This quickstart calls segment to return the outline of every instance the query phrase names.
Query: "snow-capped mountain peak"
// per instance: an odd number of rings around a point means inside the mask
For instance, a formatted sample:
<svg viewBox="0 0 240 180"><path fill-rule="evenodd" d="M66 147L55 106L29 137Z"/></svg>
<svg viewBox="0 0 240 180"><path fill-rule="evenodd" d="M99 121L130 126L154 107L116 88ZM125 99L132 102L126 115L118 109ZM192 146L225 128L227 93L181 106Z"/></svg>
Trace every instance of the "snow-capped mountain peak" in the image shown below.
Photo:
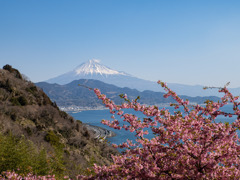
<svg viewBox="0 0 240 180"><path fill-rule="evenodd" d="M86 75L91 74L92 76L92 74L109 75L126 75L125 73L119 72L115 70L109 68L101 64L100 65L100 60L94 59L88 61L87 62L82 64L79 66L74 70L76 74L77 75L82 74Z"/></svg>
<svg viewBox="0 0 240 180"><path fill-rule="evenodd" d="M86 62L81 64L71 71L53 78L52 78L46 81L50 83L66 84L72 82L73 80L86 79L94 79L102 81L108 83L116 82L120 79L125 79L129 77L133 77L133 76L124 72L119 72L121 71L114 70L100 63L100 60L95 59L91 59Z"/></svg>
<svg viewBox="0 0 240 180"><path fill-rule="evenodd" d="M124 72L120 72L107 67L101 64L99 60L93 59L82 64L71 71L48 80L45 82L51 83L55 83L63 85L67 84L75 80L86 79L93 79L97 80L120 87L126 87L136 89L142 91L147 90L151 90L159 92L164 90L155 82L150 81L138 78ZM169 83L169 87L177 92L177 94L184 95L193 96L214 96L217 94L215 90L203 91L202 86L195 86L185 85L179 84ZM235 95L239 95L239 88L235 88ZM78 87L77 82L75 82L75 86ZM93 85L92 88L96 88Z"/></svg>

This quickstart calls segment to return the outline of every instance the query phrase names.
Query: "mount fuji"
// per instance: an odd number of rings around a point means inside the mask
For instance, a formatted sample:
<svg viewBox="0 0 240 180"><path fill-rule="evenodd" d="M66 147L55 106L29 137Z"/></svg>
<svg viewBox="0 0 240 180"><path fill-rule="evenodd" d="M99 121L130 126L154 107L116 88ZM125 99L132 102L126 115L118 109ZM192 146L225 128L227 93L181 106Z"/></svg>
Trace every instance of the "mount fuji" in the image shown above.
<svg viewBox="0 0 240 180"><path fill-rule="evenodd" d="M100 80L105 82L115 77L122 77L131 76L127 74L126 73L117 71L109 68L101 64L99 60L93 59L81 64L81 65L78 66L73 70L64 74L48 80L45 82L52 83L56 83L61 85L69 83L73 81L73 80L84 79L95 79Z"/></svg>
<svg viewBox="0 0 240 180"><path fill-rule="evenodd" d="M115 85L119 87L128 87L134 89L135 89L142 91L147 89L144 87L149 87L148 91L149 90L159 91L161 89L159 85L155 82L144 80L133 76L122 71L120 71L114 70L102 64L101 64L99 60L93 59L81 64L71 71L51 79L50 79L45 82L52 83L56 83L62 85L67 84L75 80L84 79L92 79L99 80L106 83Z"/></svg>
<svg viewBox="0 0 240 180"><path fill-rule="evenodd" d="M142 79L135 77L134 76L121 71L114 70L102 64L101 64L99 60L93 59L81 64L71 71L46 81L47 82L52 84L55 83L62 85L67 84L75 80L84 79L92 79L99 80L105 83L112 84L121 88L126 87L133 89L136 89L140 91L149 90L159 92L165 92L156 82ZM187 85L172 83L168 83L168 86L178 94L181 95L185 95L194 97L199 96L219 96L218 89L213 89L203 90L203 86L199 85ZM232 88L231 91L234 95L240 95L240 88Z"/></svg>

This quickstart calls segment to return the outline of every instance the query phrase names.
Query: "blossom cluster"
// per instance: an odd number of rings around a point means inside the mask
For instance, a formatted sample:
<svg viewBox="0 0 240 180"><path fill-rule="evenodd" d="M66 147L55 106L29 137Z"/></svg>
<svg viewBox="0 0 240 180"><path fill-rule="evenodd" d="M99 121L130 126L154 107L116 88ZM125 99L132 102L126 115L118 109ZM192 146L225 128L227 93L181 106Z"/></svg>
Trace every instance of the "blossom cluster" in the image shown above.
<svg viewBox="0 0 240 180"><path fill-rule="evenodd" d="M215 102L207 100L203 106L197 105L189 107L189 100L183 100L164 83L160 81L157 82L168 92L163 96L166 98L170 96L177 102L171 104L176 110L183 106L184 112L176 111L172 114L165 108L161 109L156 106L148 106L142 105L135 100L130 101L126 95L122 96L125 100L123 104L117 105L103 94L102 95L99 89L94 89L95 93L109 109L112 114L112 120L103 120L102 123L116 129L123 129L136 133L137 140L135 144L128 140L120 145L114 145L114 147L123 148L127 149L121 155L113 156L114 163L109 166L97 166L96 164L94 168L95 174L87 177L81 176L84 179L240 179L240 151L239 138L237 132L240 127L240 114L238 98L233 96L225 86L218 91L224 94L219 102ZM236 119L232 124L226 123L218 123L214 120L220 115L231 117L236 117ZM134 114L124 113L124 109L131 109L142 112L147 118L141 119ZM234 113L224 112L220 109L227 104L232 104ZM120 125L120 122L115 118L115 114L120 115L123 120L129 125ZM155 136L152 139L144 138L150 128Z"/></svg>

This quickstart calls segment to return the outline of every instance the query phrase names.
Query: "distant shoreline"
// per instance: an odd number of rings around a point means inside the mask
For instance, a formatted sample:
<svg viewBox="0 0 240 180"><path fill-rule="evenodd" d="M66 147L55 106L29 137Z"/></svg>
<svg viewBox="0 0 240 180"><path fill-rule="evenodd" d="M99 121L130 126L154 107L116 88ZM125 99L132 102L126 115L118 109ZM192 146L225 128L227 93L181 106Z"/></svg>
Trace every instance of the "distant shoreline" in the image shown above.
<svg viewBox="0 0 240 180"><path fill-rule="evenodd" d="M92 107L88 107L74 106L62 107L64 106L59 106L60 110L67 112L76 113L83 111L98 110L105 110L109 109L103 106L95 107L94 108Z"/></svg>
<svg viewBox="0 0 240 180"><path fill-rule="evenodd" d="M60 110L67 112L76 113L83 111L99 110L107 110L109 109L104 106L92 107L88 107L74 106L70 106L64 107L66 106L59 106ZM161 103L163 104L158 104L155 106L162 107L169 107L170 105L170 103ZM150 106L152 105L144 104L146 106Z"/></svg>
<svg viewBox="0 0 240 180"><path fill-rule="evenodd" d="M64 111L68 113L77 113L83 111L99 110L107 110L109 109L103 106L93 107L89 107L73 106L69 106L65 107L63 106L59 106L60 110ZM157 107L161 107L162 108L166 107L170 107L170 103L163 103L159 104L156 104ZM189 106L194 105L195 105L198 103L191 102L189 105ZM151 106L153 105L143 104L146 106ZM200 105L205 105L203 104L199 104Z"/></svg>

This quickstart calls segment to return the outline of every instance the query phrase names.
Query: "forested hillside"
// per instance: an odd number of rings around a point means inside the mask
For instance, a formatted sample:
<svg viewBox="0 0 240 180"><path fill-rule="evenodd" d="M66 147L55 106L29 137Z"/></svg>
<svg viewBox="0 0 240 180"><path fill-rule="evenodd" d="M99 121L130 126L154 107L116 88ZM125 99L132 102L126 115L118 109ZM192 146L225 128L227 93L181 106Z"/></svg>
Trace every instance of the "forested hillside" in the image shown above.
<svg viewBox="0 0 240 180"><path fill-rule="evenodd" d="M0 69L0 172L8 170L14 170L21 173L33 172L39 175L50 174L55 174L60 177L64 174L73 176L85 172L86 168L91 166L95 163L100 164L109 164L111 161L111 153L117 153L117 151L104 142L100 142L94 139L91 133L84 126L81 121L75 120L65 112L59 110L56 104L52 102L46 94L39 88L29 81L24 79L18 70L14 69L10 65L6 65L3 69Z"/></svg>

